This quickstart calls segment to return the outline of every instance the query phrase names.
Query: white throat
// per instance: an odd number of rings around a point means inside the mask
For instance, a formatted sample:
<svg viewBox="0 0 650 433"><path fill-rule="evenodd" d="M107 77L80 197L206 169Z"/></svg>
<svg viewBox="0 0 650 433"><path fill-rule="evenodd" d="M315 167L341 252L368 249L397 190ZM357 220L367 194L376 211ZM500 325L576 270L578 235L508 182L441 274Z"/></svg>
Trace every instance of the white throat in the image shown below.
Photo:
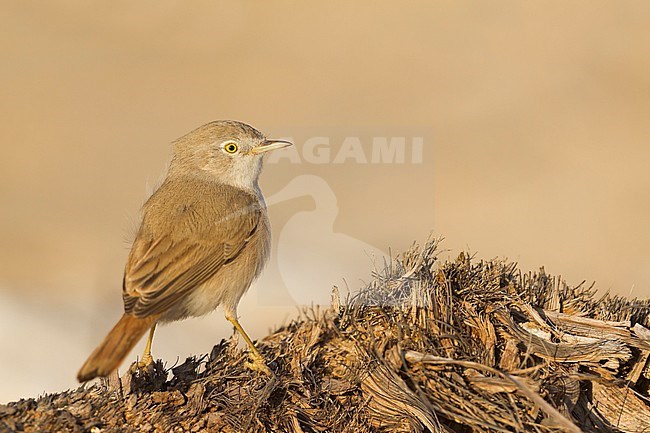
<svg viewBox="0 0 650 433"><path fill-rule="evenodd" d="M232 166L228 171L220 173L218 180L222 183L238 188L256 195L263 202L263 198L258 183L258 181L262 167L262 162L261 159L252 164L248 161L242 160Z"/></svg>

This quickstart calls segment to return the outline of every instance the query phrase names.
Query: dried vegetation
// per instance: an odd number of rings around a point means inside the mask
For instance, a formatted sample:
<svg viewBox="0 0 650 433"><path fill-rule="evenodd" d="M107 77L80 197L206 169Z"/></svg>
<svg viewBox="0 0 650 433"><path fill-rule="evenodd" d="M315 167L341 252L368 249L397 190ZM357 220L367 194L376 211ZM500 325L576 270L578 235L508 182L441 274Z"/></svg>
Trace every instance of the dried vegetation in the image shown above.
<svg viewBox="0 0 650 433"><path fill-rule="evenodd" d="M522 274L514 264L503 261L475 261L463 253L453 262L437 263L435 240L420 248L415 246L376 276L369 285L343 304L334 291L333 305L325 310L308 310L304 316L257 343L277 377L263 377L245 368L246 355L231 341L222 341L207 355L167 370L158 362L154 371L127 373L121 380L0 406L0 430L98 432L137 431L223 431L352 432L467 432L554 431L633 432L650 431L649 369L650 337L648 318L650 303L606 295L596 301L593 291L581 285L573 287L543 272Z"/></svg>

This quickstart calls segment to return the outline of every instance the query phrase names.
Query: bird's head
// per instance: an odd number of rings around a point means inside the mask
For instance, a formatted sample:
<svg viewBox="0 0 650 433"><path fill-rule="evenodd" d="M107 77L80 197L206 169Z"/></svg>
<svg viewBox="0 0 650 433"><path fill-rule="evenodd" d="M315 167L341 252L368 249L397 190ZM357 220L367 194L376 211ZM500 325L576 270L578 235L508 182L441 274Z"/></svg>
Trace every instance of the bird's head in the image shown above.
<svg viewBox="0 0 650 433"><path fill-rule="evenodd" d="M263 155L267 152L292 145L289 141L267 139L264 135L254 128L244 123L236 121L213 121L196 129L175 141L172 160L170 167L170 174L197 174L210 177L220 182L245 189L255 189L261 171Z"/></svg>

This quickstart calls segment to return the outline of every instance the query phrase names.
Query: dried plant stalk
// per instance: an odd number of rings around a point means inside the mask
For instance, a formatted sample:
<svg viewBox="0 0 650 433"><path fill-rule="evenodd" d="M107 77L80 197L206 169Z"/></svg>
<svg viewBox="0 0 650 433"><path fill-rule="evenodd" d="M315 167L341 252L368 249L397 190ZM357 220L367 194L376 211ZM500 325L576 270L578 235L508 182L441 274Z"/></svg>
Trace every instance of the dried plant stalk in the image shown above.
<svg viewBox="0 0 650 433"><path fill-rule="evenodd" d="M0 405L0 431L170 431L409 432L638 432L650 430L649 374L648 361L650 355L649 302L608 296L597 299L591 287L569 285L544 271L521 273L514 264L503 261L474 261L464 252L455 261L438 263L436 256L438 241L430 240L422 249L414 245L346 303L334 291L332 307L322 310L306 310L302 316L257 343L277 376L271 379L245 369L244 354L232 342L222 341L206 356L191 359L168 370L159 362L151 375L135 373L76 390Z"/></svg>

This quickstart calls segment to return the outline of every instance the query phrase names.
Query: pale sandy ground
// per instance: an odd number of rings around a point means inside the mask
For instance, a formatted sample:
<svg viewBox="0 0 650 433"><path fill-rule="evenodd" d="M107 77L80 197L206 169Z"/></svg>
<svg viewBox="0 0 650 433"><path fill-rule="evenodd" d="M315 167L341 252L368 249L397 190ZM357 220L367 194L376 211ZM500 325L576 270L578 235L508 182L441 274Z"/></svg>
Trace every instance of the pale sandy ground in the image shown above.
<svg viewBox="0 0 650 433"><path fill-rule="evenodd" d="M373 136L424 136L422 164L291 163L286 159L267 165L261 184L268 197L284 191L270 211L275 234L274 262L241 304L242 321L256 338L295 315L297 303L327 300L334 275L346 276L351 289L368 277L373 264L363 251L405 249L413 239L423 241L431 230L446 237L447 258L468 247L480 257L509 257L528 270L541 266L573 283L596 279L598 289L640 298L650 296L650 151L649 138L650 2L408 2L329 2L318 9L299 2L222 3L214 2L1 2L0 118L0 207L0 402L73 387L76 369L120 314L120 279L139 206L165 169L170 141L206 121L222 118L243 119L272 136L293 136L299 150L310 136L328 136L335 155L346 136L359 136L367 153ZM160 329L153 350L170 364L192 353L202 353L231 332L219 312L211 316ZM300 175L308 175L289 193L284 189Z"/></svg>

